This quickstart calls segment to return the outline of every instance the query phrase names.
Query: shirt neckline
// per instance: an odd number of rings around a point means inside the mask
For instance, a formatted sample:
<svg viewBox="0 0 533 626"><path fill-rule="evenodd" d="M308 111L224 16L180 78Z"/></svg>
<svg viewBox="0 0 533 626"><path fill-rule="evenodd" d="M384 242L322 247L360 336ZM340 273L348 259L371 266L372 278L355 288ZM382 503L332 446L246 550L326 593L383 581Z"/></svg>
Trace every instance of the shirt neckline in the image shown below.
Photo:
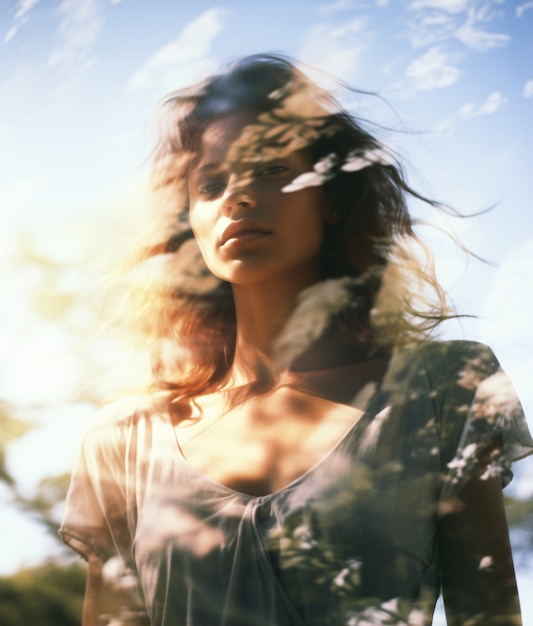
<svg viewBox="0 0 533 626"><path fill-rule="evenodd" d="M295 488L314 473L332 457L358 429L363 428L364 424L369 422L374 414L373 408L381 395L381 390L378 390L369 401L367 406L354 420L343 434L316 462L290 482L278 489L264 494L256 495L235 489L209 476L189 462L180 445L175 426L170 423L180 459L190 471L207 482L226 494L237 496L248 501L265 501L279 497ZM352 405L330 401L303 389L297 390L311 396L315 396L335 407L357 411Z"/></svg>

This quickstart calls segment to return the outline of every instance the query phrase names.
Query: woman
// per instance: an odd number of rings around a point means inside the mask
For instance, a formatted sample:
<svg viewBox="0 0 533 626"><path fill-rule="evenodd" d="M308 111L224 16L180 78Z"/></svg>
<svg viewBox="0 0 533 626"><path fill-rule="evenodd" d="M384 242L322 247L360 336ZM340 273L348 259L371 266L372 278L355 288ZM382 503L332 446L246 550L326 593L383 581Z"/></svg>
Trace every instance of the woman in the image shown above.
<svg viewBox="0 0 533 626"><path fill-rule="evenodd" d="M163 127L154 160L157 214L129 277L134 298L128 313L152 344L155 382L149 395L126 399L102 409L88 427L72 481L61 533L64 540L90 562L83 625L116 624L262 626L388 624L429 625L442 582L449 625L520 624L520 614L501 492L502 480L509 481L509 463L533 450L518 400L489 349L476 343L428 341L431 333L449 314L430 265L412 250L417 241L406 205L407 195L421 198L407 186L391 155L325 92L283 58L268 55L245 58L224 73L171 96L163 108Z"/></svg>

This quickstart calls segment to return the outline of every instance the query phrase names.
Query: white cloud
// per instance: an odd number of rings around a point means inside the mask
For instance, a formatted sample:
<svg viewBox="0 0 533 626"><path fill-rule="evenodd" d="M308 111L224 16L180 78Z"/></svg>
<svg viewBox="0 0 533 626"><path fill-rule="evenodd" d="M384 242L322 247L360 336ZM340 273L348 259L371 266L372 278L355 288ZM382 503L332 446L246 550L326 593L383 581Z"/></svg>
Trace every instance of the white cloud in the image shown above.
<svg viewBox="0 0 533 626"><path fill-rule="evenodd" d="M452 20L446 15L442 13L433 13L426 15L420 19L419 26L426 27L431 27L446 28L448 25L453 24Z"/></svg>
<svg viewBox="0 0 533 626"><path fill-rule="evenodd" d="M466 46L478 52L482 52L507 45L512 38L507 34L487 32L485 25L500 19L503 13L497 6L502 4L502 0L412 0L408 6L408 10L415 15L408 22L409 31L407 36L414 47L433 45L452 39L458 40Z"/></svg>
<svg viewBox="0 0 533 626"><path fill-rule="evenodd" d="M412 46L416 48L429 46L433 46L452 38L457 28L457 17L448 13L442 12L423 12L408 20L408 31L406 35Z"/></svg>
<svg viewBox="0 0 533 626"><path fill-rule="evenodd" d="M445 11L451 13L459 13L465 11L471 3L471 0L414 0L407 6L408 10L414 11L426 9L436 9Z"/></svg>
<svg viewBox="0 0 533 626"><path fill-rule="evenodd" d="M365 32L368 23L365 18L356 18L340 26L330 30L331 39L339 43L348 43L356 38L360 38L361 33Z"/></svg>
<svg viewBox="0 0 533 626"><path fill-rule="evenodd" d="M440 135L444 135L447 136L452 134L455 130L455 117L446 117L440 121L435 124L432 129L433 133Z"/></svg>
<svg viewBox="0 0 533 626"><path fill-rule="evenodd" d="M531 79L529 80L528 80L524 86L523 91L523 96L527 98L529 98L533 96L533 80Z"/></svg>
<svg viewBox="0 0 533 626"><path fill-rule="evenodd" d="M39 0L20 0L17 4L17 10L15 14L13 23L4 37L3 42L6 44L12 39L18 31L21 25L23 25L28 19L28 13L38 4Z"/></svg>
<svg viewBox="0 0 533 626"><path fill-rule="evenodd" d="M100 6L98 0L62 0L57 12L61 19L59 27L59 41L52 51L48 59L48 67L63 69L76 65L82 66L90 62L89 53L100 32L102 25Z"/></svg>
<svg viewBox="0 0 533 626"><path fill-rule="evenodd" d="M349 9L355 8L356 4L358 4L358 0L336 0L329 4L322 5L316 8L318 13L331 13L348 10Z"/></svg>
<svg viewBox="0 0 533 626"><path fill-rule="evenodd" d="M15 20L22 18L26 14L38 4L39 0L19 0L18 5L18 9L15 15Z"/></svg>
<svg viewBox="0 0 533 626"><path fill-rule="evenodd" d="M471 102L464 105L458 110L458 116L463 119L470 119L470 118L494 113L501 109L504 104L508 102L507 98L499 92L492 92L481 106Z"/></svg>
<svg viewBox="0 0 533 626"><path fill-rule="evenodd" d="M457 39L470 48L478 52L483 52L496 47L502 47L508 44L511 38L508 34L493 33L489 33L479 29L467 23L457 30L456 35Z"/></svg>
<svg viewBox="0 0 533 626"><path fill-rule="evenodd" d="M227 10L213 8L203 13L197 18L182 28L177 38L165 45L148 58L129 80L129 87L135 90L154 90L162 93L182 87L200 79L216 68L217 64L210 51L210 45L223 29Z"/></svg>
<svg viewBox="0 0 533 626"><path fill-rule="evenodd" d="M18 30L18 25L13 24L9 29L4 37L3 41L4 43L8 43L15 35Z"/></svg>
<svg viewBox="0 0 533 626"><path fill-rule="evenodd" d="M423 55L410 63L406 69L405 75L415 89L426 91L450 86L458 80L461 71L456 67L448 63L448 59L445 53L441 51L436 47L433 47Z"/></svg>
<svg viewBox="0 0 533 626"><path fill-rule="evenodd" d="M473 7L469 9L466 21L455 33L455 37L465 45L475 51L482 52L489 50L496 47L501 47L507 45L511 39L509 35L501 33L490 33L478 27L480 23L487 23L493 21L495 17L495 13L491 9L490 4L484 4L478 10Z"/></svg>
<svg viewBox="0 0 533 626"><path fill-rule="evenodd" d="M339 27L335 27L327 23L319 23L310 28L305 37L303 45L298 55L302 62L323 70L349 82L353 82L360 60L368 39L367 20L363 18L357 18Z"/></svg>
<svg viewBox="0 0 533 626"><path fill-rule="evenodd" d="M401 68L403 64L403 60L400 56L396 56L389 59L386 62L379 66L379 71L384 75L397 75Z"/></svg>
<svg viewBox="0 0 533 626"><path fill-rule="evenodd" d="M533 8L533 2L527 2L522 5L521 5L516 8L516 16L520 18L528 10Z"/></svg>
<svg viewBox="0 0 533 626"><path fill-rule="evenodd" d="M484 103L480 106L480 114L491 114L499 110L504 104L508 102L507 98L499 92L492 92Z"/></svg>
<svg viewBox="0 0 533 626"><path fill-rule="evenodd" d="M450 135L455 131L456 125L456 117L465 120L484 115L488 115L496 112L502 108L509 100L499 92L492 92L483 103L479 105L475 103L471 102L465 104L457 111L457 115L448 117L435 124L432 130L435 134L442 135ZM532 96L533 94L533 80L532 83Z"/></svg>

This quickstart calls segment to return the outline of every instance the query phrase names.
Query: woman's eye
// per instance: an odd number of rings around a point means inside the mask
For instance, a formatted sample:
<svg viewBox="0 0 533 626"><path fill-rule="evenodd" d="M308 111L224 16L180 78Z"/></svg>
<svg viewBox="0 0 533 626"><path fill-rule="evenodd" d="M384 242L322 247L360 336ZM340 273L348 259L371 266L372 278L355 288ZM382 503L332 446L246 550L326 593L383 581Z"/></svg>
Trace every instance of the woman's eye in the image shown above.
<svg viewBox="0 0 533 626"><path fill-rule="evenodd" d="M258 176L271 176L284 173L288 171L288 167L281 165L270 165L260 169L257 173Z"/></svg>
<svg viewBox="0 0 533 626"><path fill-rule="evenodd" d="M202 195L212 195L217 193L221 191L224 187L224 183L221 181L215 181L213 182L209 182L199 185L199 193Z"/></svg>

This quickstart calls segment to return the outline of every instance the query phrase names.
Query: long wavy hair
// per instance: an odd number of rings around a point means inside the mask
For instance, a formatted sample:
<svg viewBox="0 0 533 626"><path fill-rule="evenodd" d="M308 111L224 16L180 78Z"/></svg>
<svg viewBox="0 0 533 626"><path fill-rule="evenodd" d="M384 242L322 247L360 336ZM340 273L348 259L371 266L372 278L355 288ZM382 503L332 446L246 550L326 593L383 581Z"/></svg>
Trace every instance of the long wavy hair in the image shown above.
<svg viewBox="0 0 533 626"><path fill-rule="evenodd" d="M189 224L188 174L199 153L203 132L219 117L240 112L254 115L255 122L246 127L230 150L229 159L253 161L272 158L297 150L307 149L315 162L314 170L293 185L322 184L336 216L335 223L326 224L322 252L323 279L350 277L351 307L334 315L335 321L354 344L365 347L405 344L428 337L443 319L450 317L444 292L435 277L432 257L414 232L414 222L406 206L409 196L435 206L440 206L409 188L400 166L388 150L326 91L313 82L288 59L275 55L254 55L239 60L224 72L169 95L159 111L159 137L153 154L151 211L140 243L128 265L129 301L126 315L151 346L155 387L171 390L173 397L191 397L217 387L232 364L237 330L231 286L212 275L203 261Z"/></svg>

